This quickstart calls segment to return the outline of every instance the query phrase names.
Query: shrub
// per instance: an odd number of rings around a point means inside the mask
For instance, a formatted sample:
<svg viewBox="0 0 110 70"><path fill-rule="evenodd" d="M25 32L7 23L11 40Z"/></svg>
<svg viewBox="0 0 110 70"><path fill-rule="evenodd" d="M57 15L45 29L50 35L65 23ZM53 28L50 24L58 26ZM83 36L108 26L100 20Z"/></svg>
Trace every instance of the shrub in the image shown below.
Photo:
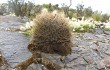
<svg viewBox="0 0 110 70"><path fill-rule="evenodd" d="M101 21L102 19L102 17L100 13L96 12L95 11L92 15L92 18L96 21Z"/></svg>
<svg viewBox="0 0 110 70"><path fill-rule="evenodd" d="M86 22L84 21L82 22L71 22L70 27L72 31L79 32L86 32L90 31L95 28L95 24L90 22Z"/></svg>
<svg viewBox="0 0 110 70"><path fill-rule="evenodd" d="M7 4L3 3L4 4L0 4L0 15L4 15L2 14L7 13Z"/></svg>
<svg viewBox="0 0 110 70"><path fill-rule="evenodd" d="M34 3L33 3L29 1L27 3L21 0L9 0L8 3L9 6L8 6L10 10L10 12L14 12L16 16L20 16L24 17L25 16L30 17L31 16L31 12L34 7Z"/></svg>
<svg viewBox="0 0 110 70"><path fill-rule="evenodd" d="M107 31L110 31L110 23L106 23L105 26L105 28L103 28Z"/></svg>

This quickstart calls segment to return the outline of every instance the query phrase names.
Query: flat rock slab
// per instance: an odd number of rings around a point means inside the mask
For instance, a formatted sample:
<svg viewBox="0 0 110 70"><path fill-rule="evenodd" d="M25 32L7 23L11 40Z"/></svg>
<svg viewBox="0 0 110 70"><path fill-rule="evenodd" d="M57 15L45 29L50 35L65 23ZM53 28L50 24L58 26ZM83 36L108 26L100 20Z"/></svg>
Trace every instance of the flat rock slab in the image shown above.
<svg viewBox="0 0 110 70"><path fill-rule="evenodd" d="M106 67L108 65L110 65L110 64L106 63L109 60L105 58L110 58L110 31L105 31L105 32L99 28L97 29L96 29L94 33L84 33L80 35L74 36L74 38L72 38L73 43L72 54L67 56L66 55L65 61L67 65L67 67L62 69L63 70L110 70L110 68ZM15 32L9 31L8 32L5 28L12 28L18 29L20 25L24 24L22 22L21 24L21 19L17 17L13 16L2 16L4 17L0 17L0 49L8 64L12 67L14 67L17 63L21 62L31 56L31 53L28 51L27 46L29 42L29 37L22 34L16 31ZM43 57L47 57L51 59L54 62L58 64L63 67L64 64L60 62L59 57L60 59L60 56L53 54L43 54ZM42 70L41 67L41 65L37 65L33 64L29 66L27 70ZM5 67L0 67L0 70L12 70Z"/></svg>
<svg viewBox="0 0 110 70"><path fill-rule="evenodd" d="M27 49L28 42L28 38L21 34L16 32L4 32L0 31L0 49L4 52L2 52L4 56L8 62L12 67L16 65L16 63L20 62L28 57L29 57L30 54L28 50Z"/></svg>

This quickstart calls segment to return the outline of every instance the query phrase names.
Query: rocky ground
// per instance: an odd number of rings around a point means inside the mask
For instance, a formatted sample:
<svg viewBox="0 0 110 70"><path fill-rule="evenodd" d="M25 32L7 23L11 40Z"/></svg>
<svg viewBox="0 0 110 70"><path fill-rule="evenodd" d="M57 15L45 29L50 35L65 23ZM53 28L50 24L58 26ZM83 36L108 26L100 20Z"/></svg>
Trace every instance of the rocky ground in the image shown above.
<svg viewBox="0 0 110 70"><path fill-rule="evenodd" d="M73 46L75 46L71 49L73 50L72 54L67 56L65 59L67 66L66 68L62 68L62 70L110 70L109 68L110 66L110 31L105 31L102 29L98 28L91 33L75 33L74 32L72 42L73 40ZM6 61L9 66L8 67L4 65L0 67L0 70L12 70L12 69L17 63L21 62L31 56L31 53L27 50L27 46L29 41L29 37L24 35L20 33L19 32L19 27L23 24L24 21L20 18L13 16L0 16L0 50L2 53ZM60 62L59 57L58 55L52 54L54 55L49 54L45 54L43 55L49 58L56 63L63 67L64 66L63 63ZM33 64L26 70L41 70L41 65L37 65Z"/></svg>

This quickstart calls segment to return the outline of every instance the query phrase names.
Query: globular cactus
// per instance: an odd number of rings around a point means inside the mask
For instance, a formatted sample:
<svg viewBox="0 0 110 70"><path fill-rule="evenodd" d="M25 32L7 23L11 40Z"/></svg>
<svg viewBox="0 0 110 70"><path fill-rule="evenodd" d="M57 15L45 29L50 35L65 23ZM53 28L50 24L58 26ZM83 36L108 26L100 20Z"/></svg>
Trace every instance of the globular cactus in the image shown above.
<svg viewBox="0 0 110 70"><path fill-rule="evenodd" d="M28 48L31 52L35 51L33 52L38 52L38 51L46 53L55 54L53 53L58 54L62 56L65 56L69 54L71 54L72 50L71 49L72 45L71 40L71 34L68 23L68 19L64 17L66 16L65 15L61 13L49 12L43 12L39 14L38 14L34 20L34 24L32 28L32 33L30 43L28 46Z"/></svg>

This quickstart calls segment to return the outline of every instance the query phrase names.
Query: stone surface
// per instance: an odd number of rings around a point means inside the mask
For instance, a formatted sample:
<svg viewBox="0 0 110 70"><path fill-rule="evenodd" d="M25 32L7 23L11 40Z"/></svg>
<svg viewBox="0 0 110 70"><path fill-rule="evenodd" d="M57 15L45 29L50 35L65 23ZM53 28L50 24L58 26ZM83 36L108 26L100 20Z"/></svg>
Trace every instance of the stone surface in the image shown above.
<svg viewBox="0 0 110 70"><path fill-rule="evenodd" d="M104 67L104 65L107 66L105 65L110 65L109 61L108 63L109 60L105 58L110 58L110 31L104 31L107 33L103 33L105 32L99 28L92 33L85 33L75 34L73 38L72 39L74 48L73 46L72 49L72 54L65 57L65 61L67 65L66 68L62 68L62 70L110 70L109 66L108 67ZM27 46L29 41L29 37L22 34L18 32L19 31L19 26L20 26L24 23L22 23L20 18L11 16L3 16L0 22L0 50L2 51L3 55L5 58L7 62L11 67L2 66L1 65L0 70L13 70L12 67L14 67L17 63L21 62L31 56L31 53L28 51ZM63 67L64 65L59 59L61 56L54 54L43 54L43 58L44 57L51 59L54 62L58 64ZM29 66L27 70L42 70L41 67L41 65L37 65L33 64ZM18 29L18 31L16 30Z"/></svg>

